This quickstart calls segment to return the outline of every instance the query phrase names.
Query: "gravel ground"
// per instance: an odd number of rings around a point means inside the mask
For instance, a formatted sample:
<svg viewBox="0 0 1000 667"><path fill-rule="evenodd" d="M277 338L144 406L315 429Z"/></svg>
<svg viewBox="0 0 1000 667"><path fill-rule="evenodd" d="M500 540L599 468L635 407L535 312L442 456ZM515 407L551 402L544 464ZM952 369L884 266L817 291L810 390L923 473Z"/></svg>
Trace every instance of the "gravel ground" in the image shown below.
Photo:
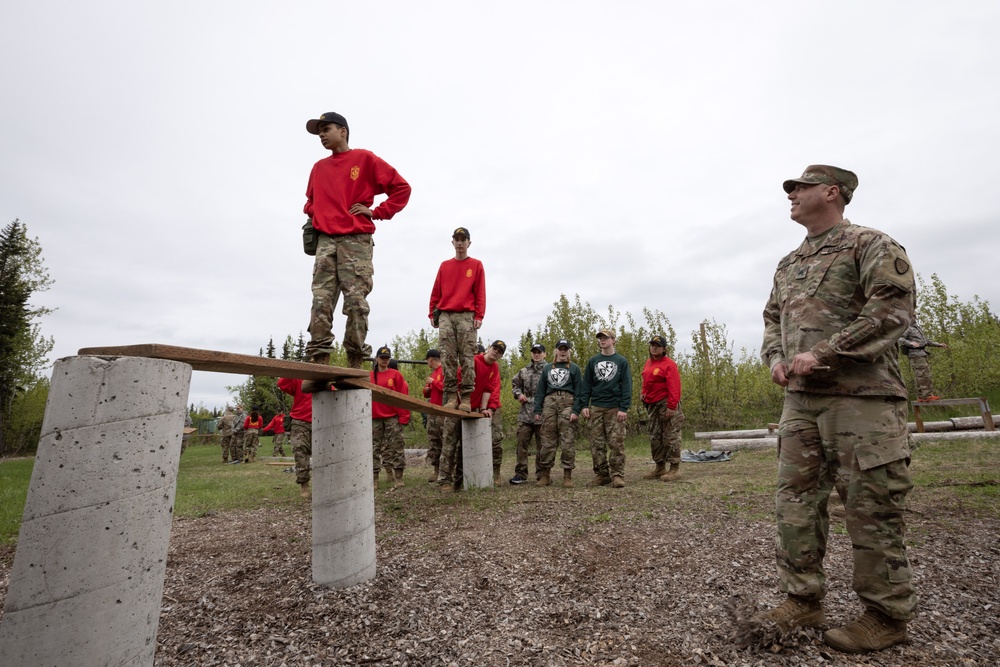
<svg viewBox="0 0 1000 667"><path fill-rule="evenodd" d="M973 516L939 494L912 494L908 538L922 604L907 644L868 656L846 656L826 647L814 630L800 630L785 636L745 623L750 614L781 601L775 582L770 493L667 494L660 482L631 481L624 490L521 486L442 497L425 484L426 467L408 471L407 488L392 494L378 491L376 513L378 575L374 580L340 591L311 583L310 506L224 514L174 521L155 665L298 666L338 665L547 666L574 665L1000 665L1000 520ZM840 525L835 524L826 561L831 587L826 606L829 625L841 625L863 611L850 588L850 544ZM6 593L13 548L0 549L0 602Z"/></svg>

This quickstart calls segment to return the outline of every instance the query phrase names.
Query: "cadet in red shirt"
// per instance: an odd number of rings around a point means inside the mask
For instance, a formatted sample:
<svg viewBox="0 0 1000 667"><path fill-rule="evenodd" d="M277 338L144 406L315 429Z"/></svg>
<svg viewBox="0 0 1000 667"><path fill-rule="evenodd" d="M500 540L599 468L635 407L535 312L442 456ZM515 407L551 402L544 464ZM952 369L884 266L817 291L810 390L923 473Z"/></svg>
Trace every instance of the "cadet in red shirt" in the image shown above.
<svg viewBox="0 0 1000 667"><path fill-rule="evenodd" d="M290 414L291 419L290 442L295 463L296 482L300 485L302 497L307 498L311 496L309 488L311 457L312 450L311 443L312 395L301 390L303 381L299 379L279 378L276 383L279 389L293 398L293 404Z"/></svg>
<svg viewBox="0 0 1000 667"><path fill-rule="evenodd" d="M403 428L410 420L410 411L387 405L373 400L372 407L373 481L377 489L380 469L384 465L393 484L392 489L402 488L405 463ZM371 383L404 394L408 394L408 386L400 371L390 367L391 352L387 345L379 348L376 354L376 367L370 374Z"/></svg>
<svg viewBox="0 0 1000 667"><path fill-rule="evenodd" d="M678 478L679 472L682 429L685 419L680 406L681 394L681 381L676 363L666 355L666 338L658 334L649 341L649 355L642 372L641 398L648 411L651 451L656 468L642 477L646 479L657 479L667 482ZM665 467L669 461L670 469Z"/></svg>

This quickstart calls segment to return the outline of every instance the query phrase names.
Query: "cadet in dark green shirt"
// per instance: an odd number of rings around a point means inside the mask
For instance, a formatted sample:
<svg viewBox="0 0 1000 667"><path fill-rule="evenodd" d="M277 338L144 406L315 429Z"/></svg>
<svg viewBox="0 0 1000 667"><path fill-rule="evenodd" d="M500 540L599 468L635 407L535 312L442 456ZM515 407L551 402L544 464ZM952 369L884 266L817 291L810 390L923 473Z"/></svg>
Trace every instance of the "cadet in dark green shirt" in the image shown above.
<svg viewBox="0 0 1000 667"><path fill-rule="evenodd" d="M625 459L624 448L625 423L631 402L632 381L629 363L625 357L615 352L616 335L613 330L604 329L596 333L601 352L588 361L584 372L582 389L578 395L573 412L591 420L591 450L595 475L589 485L596 486L612 484L614 488L623 488Z"/></svg>

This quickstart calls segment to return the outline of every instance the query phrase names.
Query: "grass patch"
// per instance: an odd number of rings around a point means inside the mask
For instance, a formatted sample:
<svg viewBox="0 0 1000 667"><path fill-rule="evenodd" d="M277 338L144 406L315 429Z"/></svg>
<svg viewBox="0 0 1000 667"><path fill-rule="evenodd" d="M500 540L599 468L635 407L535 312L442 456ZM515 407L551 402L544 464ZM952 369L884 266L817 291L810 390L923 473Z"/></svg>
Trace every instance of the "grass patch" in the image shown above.
<svg viewBox="0 0 1000 667"><path fill-rule="evenodd" d="M34 459L13 459L0 462L0 544L16 542L21 521L33 467Z"/></svg>

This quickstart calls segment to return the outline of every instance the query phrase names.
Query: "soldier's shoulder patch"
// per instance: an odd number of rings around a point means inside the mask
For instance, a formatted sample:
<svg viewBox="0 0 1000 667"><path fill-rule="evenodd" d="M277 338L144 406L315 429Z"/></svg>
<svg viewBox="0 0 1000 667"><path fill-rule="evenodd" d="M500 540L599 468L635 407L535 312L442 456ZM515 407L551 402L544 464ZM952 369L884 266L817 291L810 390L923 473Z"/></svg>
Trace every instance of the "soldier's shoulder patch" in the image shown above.
<svg viewBox="0 0 1000 667"><path fill-rule="evenodd" d="M905 259L901 257L897 257L894 262L895 269L899 275L903 275L907 273L910 269L909 263Z"/></svg>

